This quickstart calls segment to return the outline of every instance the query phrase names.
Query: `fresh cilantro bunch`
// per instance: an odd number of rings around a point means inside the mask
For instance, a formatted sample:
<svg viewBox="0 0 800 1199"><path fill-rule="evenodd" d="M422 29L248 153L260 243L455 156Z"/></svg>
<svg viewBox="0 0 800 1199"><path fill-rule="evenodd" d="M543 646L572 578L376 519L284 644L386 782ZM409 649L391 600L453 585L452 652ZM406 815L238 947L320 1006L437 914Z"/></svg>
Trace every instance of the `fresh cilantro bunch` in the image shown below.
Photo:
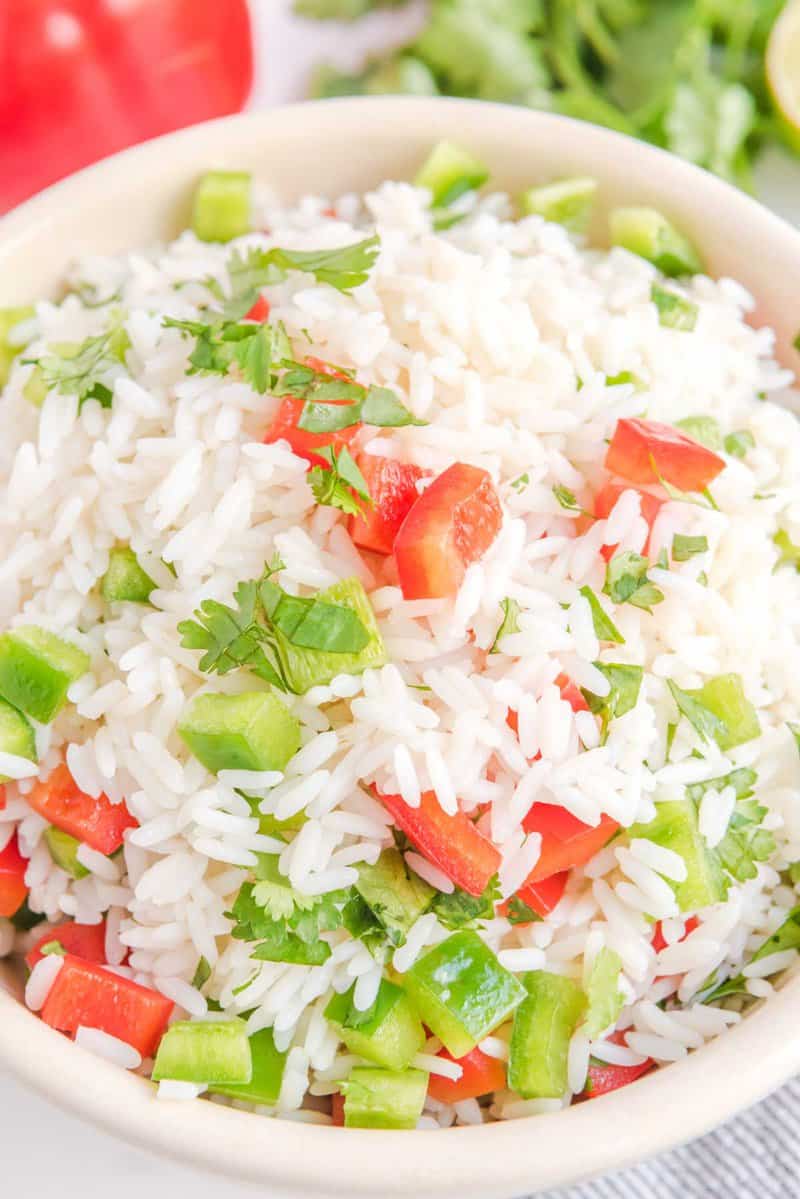
<svg viewBox="0 0 800 1199"><path fill-rule="evenodd" d="M744 186L749 186L754 155L765 142L779 137L765 81L764 55L769 32L785 0L441 0L431 0L423 30L410 44L368 64L360 75L343 75L323 67L315 78L316 95L395 91L453 94L519 103L588 120L655 143ZM295 0L298 13L323 18L357 17L383 0Z"/></svg>
<svg viewBox="0 0 800 1199"><path fill-rule="evenodd" d="M194 615L196 619L183 621L178 626L184 648L204 651L199 666L206 673L224 674L243 667L282 691L292 690L282 665L280 652L283 641L298 648L324 652L359 653L367 644L371 636L354 610L348 607L329 603L314 597L298 597L285 592L272 578L283 568L283 563L276 559L266 569L261 579L240 582L234 595L235 607L205 599Z"/></svg>

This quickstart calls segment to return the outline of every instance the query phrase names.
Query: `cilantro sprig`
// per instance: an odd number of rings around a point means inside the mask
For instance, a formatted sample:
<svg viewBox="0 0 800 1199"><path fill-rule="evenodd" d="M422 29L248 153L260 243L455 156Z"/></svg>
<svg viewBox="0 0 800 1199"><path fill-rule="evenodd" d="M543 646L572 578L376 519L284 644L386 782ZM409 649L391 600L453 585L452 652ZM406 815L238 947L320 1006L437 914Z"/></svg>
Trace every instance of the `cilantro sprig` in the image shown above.
<svg viewBox="0 0 800 1199"><path fill-rule="evenodd" d="M323 446L316 451L318 456L324 458L328 466L314 466L306 477L318 504L337 508L346 514L358 516L363 514L364 506L374 506L366 481L358 466L346 446L337 453L333 446Z"/></svg>
<svg viewBox="0 0 800 1199"><path fill-rule="evenodd" d="M240 582L234 594L235 607L206 599L194 613L195 619L182 621L178 626L184 648L204 651L198 667L205 673L225 674L235 669L245 668L282 691L293 690L282 665L281 650L284 641L295 647L325 652L358 653L368 643L370 635L356 613L350 608L325 602L315 597L297 597L286 592L272 579L284 566L277 559L268 566L260 579Z"/></svg>
<svg viewBox="0 0 800 1199"><path fill-rule="evenodd" d="M277 858L259 853L253 881L242 884L229 916L235 923L231 933L234 938L257 943L251 955L256 960L275 961L309 965L321 965L331 956L331 946L321 938L323 933L334 931L342 925L342 908L348 897L349 892L337 891L318 896L308 896L295 890L284 876L279 873Z"/></svg>
<svg viewBox="0 0 800 1199"><path fill-rule="evenodd" d="M383 427L424 426L427 422L415 418L390 388L375 386L366 387L354 381L350 373L336 367L334 375L329 368L321 370L307 362L284 361L280 364L282 372L271 388L273 395L288 396L305 401L298 423L298 428L315 433L335 432L362 423Z"/></svg>
<svg viewBox="0 0 800 1199"><path fill-rule="evenodd" d="M379 252L380 240L376 234L359 242L346 246L327 250L311 251L294 251L276 247L269 249L251 248L245 252L235 250L226 264L229 280L227 292L217 279L211 278L205 279L205 285L221 305L221 315L225 320L238 321L252 308L263 288L283 282L291 270L313 274L318 282L327 284L342 292L349 291L365 282Z"/></svg>
<svg viewBox="0 0 800 1199"><path fill-rule="evenodd" d="M68 342L50 346L50 352L39 357L22 359L23 363L35 365L41 373L42 381L48 390L55 390L64 395L77 395L79 411L88 400L95 400L104 408L111 408L113 374L118 373L130 343L126 332L117 319L104 333L89 337L80 343Z"/></svg>
<svg viewBox="0 0 800 1199"><path fill-rule="evenodd" d="M189 356L189 374L208 373L226 375L233 364L237 364L244 380L260 394L266 394L272 380L273 364L291 356L291 348L283 324L272 325L233 321L219 318L209 322L177 319L167 316L162 321L163 327L177 329L183 334L195 338L195 346Z"/></svg>

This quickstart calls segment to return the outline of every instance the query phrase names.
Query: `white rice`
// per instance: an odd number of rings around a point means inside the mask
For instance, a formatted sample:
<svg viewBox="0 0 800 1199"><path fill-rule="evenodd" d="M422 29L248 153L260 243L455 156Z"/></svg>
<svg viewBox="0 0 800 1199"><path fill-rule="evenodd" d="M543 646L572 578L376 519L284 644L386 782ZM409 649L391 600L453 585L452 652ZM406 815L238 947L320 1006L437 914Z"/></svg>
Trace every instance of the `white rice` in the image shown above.
<svg viewBox="0 0 800 1199"><path fill-rule="evenodd" d="M342 929L323 934L332 954L320 967L253 961L251 945L231 937L230 908L261 853L276 855L288 884L309 898L349 888L393 841L390 818L374 792L398 794L412 810L431 791L445 813L467 812L497 847L500 898L514 896L541 858L542 838L524 826L537 804L555 804L593 827L605 813L625 828L652 820L659 804L744 765L757 772L756 797L776 838L776 852L687 933L675 890L688 876L683 857L639 834L618 840L571 874L566 895L544 922L515 925L501 915L477 924L480 935L514 975L541 969L584 979L604 946L622 959L624 1045L576 1030L570 1041L564 1098L532 1101L501 1091L489 1104L427 1102L419 1127L443 1127L557 1111L585 1086L590 1057L619 1066L676 1060L736 1022L738 1012L693 1001L710 975L745 976L748 996L767 998L772 975L795 964L794 950L746 964L797 901L780 872L800 857L799 758L785 723L800 713L800 575L775 566L775 531L800 541L800 427L787 410L800 401L773 355L774 335L746 323L754 301L729 280L694 279L684 289L700 311L694 333L660 326L650 295L654 269L622 250L594 251L537 218L514 222L502 196L477 202L451 231L432 234L425 193L387 183L362 201L348 199L333 222L312 196L288 210L268 197L241 249L277 244L306 250L348 244L376 227L383 250L366 283L349 295L295 272L268 291L274 319L282 320L297 351L350 367L367 384L393 388L424 425L362 433L361 450L417 463L431 477L460 459L489 472L502 502L504 526L483 561L471 564L455 600L404 600L391 561L360 554L335 510L315 505L302 462L283 444L262 443L277 403L231 375L186 375L188 343L161 322L166 314L201 320L208 275L224 280L231 247L199 243L189 232L168 246L77 264L72 275L118 298L131 344L108 410L53 392L37 411L22 394L31 368L17 361L0 402L0 628L35 623L77 642L92 662L51 727L36 727L38 764L0 751L0 776L8 776L0 819L0 851L16 836L26 858L30 907L52 921L105 922L106 968L159 991L193 1020L248 1014L248 1033L269 1027L288 1056L277 1112L285 1117L329 1122L320 1105L362 1060L343 1052L323 1014L330 997L353 986L355 1007L367 1011L380 986L384 965ZM258 577L275 551L283 558L282 586L300 595L356 573L369 591L390 663L286 698L301 727L301 747L283 771L226 770L213 777L186 750L175 728L187 701L205 689L233 693L263 685L245 672L206 676L176 629L207 598L228 603L239 581ZM713 413L724 431L749 430L756 446L743 460L732 459L712 487L718 510L668 501L648 535L651 558L678 533L707 536L707 552L649 573L665 595L653 613L601 598L625 643L599 643L583 586L603 592L602 545L642 551L648 536L636 488L625 488L607 519L584 528L554 500L555 484L589 497L606 479L602 461L617 419L645 414L659 421ZM125 803L138 824L113 860L82 844L77 859L90 873L76 881L54 864L26 795L63 760L85 794ZM689 690L724 672L737 672L761 722L761 737L723 754L681 720L666 754L675 711L665 680ZM561 675L602 698L611 686L596 662L638 664L646 671L637 705L608 728L561 697ZM102 331L109 314L68 299L39 303L29 355ZM156 584L149 606L104 604L96 590L117 542L129 543ZM450 932L431 910L420 916L390 958L400 977ZM711 786L699 802L699 830L711 850L723 842L736 808L735 788ZM140 1067L137 1051L98 1029L80 1027L75 1041L131 1070ZM25 1002L41 1011L63 959L49 954L30 972ZM442 867L414 845L404 853L406 867L445 895L456 889ZM461 1076L433 1042L413 1063L449 1079ZM507 595L520 605L518 628L493 646ZM480 1041L488 1057L508 1059L508 1027ZM161 1100L195 1098L204 1087L160 1082ZM0 920L0 957L28 945ZM259 813L293 825L284 837L260 832ZM643 390L606 383L624 369L643 380ZM201 991L191 983L201 956L213 972ZM660 920L666 948L654 951L652 919Z"/></svg>

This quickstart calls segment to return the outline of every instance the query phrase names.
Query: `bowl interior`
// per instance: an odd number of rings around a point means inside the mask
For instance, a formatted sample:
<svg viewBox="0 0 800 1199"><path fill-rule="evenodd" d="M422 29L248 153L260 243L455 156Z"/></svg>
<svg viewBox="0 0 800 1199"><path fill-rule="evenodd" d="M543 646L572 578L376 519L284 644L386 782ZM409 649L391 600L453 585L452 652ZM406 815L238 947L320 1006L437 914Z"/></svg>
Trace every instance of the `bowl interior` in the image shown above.
<svg viewBox="0 0 800 1199"><path fill-rule="evenodd" d="M578 174L596 176L601 190L593 237L602 242L607 209L615 204L650 203L665 211L699 246L712 274L737 277L757 298L756 323L770 323L777 331L779 356L788 367L800 367L792 342L800 322L792 288L800 273L800 235L739 191L671 156L602 129L531 111L465 101L382 98L305 105L210 123L130 150L51 189L0 222L0 303L18 303L57 292L65 264L81 254L113 252L168 238L186 226L193 183L210 166L254 170L288 199L310 191L332 196L367 189L386 178L410 179L434 141L444 137L464 143L490 165L493 184L514 192L541 181ZM19 1005L19 978L0 963L0 1063L75 1113L138 1143L237 1178L268 1182L273 1194L506 1197L558 1186L658 1151L700 1133L760 1097L800 1068L800 1040L795 1027L800 978L789 982L780 993L719 1041L627 1089L562 1113L470 1129L401 1134L320 1128L293 1122L256 1121L251 1115L209 1104L155 1104L150 1085L94 1058L47 1028Z"/></svg>

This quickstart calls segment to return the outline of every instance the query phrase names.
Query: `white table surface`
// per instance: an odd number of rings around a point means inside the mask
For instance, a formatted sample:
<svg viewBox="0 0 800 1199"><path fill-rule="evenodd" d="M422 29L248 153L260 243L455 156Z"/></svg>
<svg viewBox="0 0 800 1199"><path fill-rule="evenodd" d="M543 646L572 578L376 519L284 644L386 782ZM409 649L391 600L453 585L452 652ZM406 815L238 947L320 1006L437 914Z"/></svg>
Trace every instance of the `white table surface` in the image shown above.
<svg viewBox="0 0 800 1199"><path fill-rule="evenodd" d="M114 1199L142 1199L143 1194L174 1199L244 1199L265 1191L236 1185L159 1159L106 1135L53 1108L0 1070L0 1148L3 1166L3 1194L17 1194L24 1184L34 1199L63 1190L65 1180L69 1180L67 1191L86 1199L112 1194ZM414 1L408 10L372 16L355 27L313 24L294 20L290 15L291 0L253 0L259 43L263 49L252 105L259 107L304 97L310 65L321 57L335 62L343 70L358 68L366 51L386 45L390 39L399 44L415 32L422 12L422 4ZM759 172L760 194L779 212L800 224L800 167L780 154L772 154Z"/></svg>

